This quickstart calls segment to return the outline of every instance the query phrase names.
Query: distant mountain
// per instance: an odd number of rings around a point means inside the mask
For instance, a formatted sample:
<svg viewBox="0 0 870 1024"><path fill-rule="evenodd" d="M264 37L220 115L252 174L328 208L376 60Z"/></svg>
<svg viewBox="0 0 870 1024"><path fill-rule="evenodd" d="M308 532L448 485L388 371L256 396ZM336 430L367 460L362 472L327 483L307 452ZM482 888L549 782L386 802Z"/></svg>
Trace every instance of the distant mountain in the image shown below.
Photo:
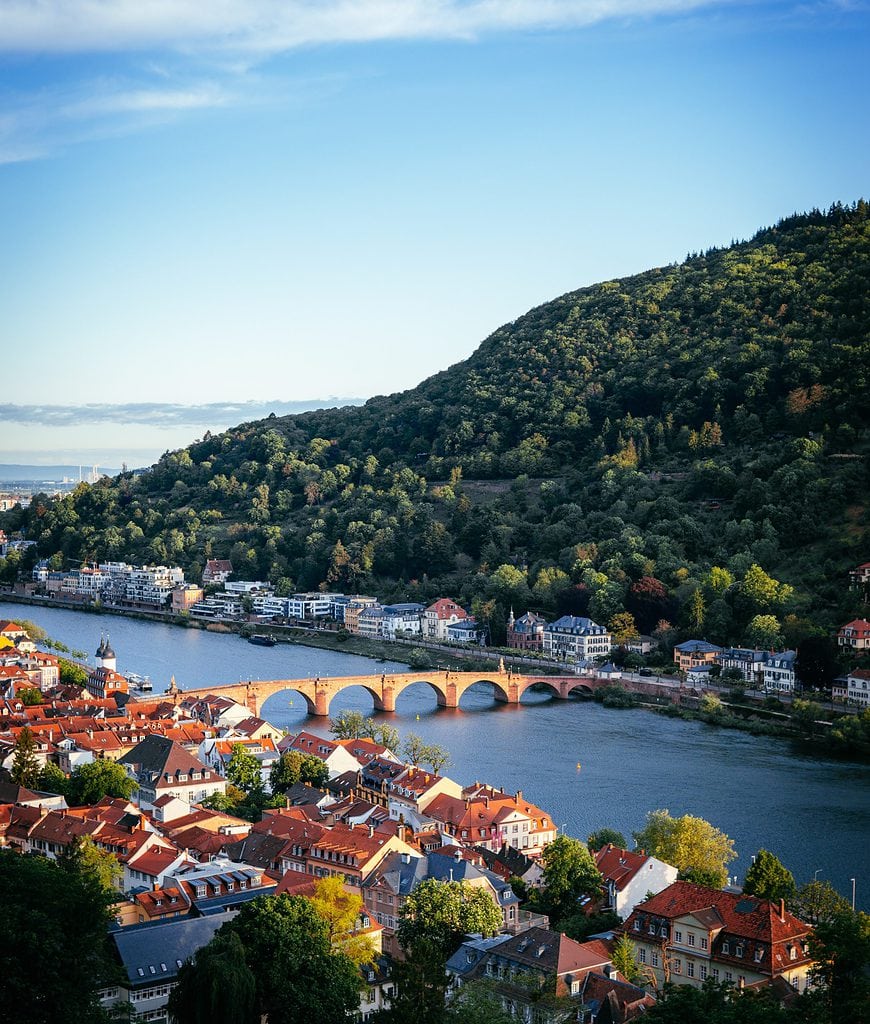
<svg viewBox="0 0 870 1024"><path fill-rule="evenodd" d="M492 333L471 357L406 392L372 399L361 407L321 410L251 422L168 455L142 476L84 488L24 523L45 555L121 557L182 563L194 575L210 555L230 556L240 577L279 579L284 587L337 587L425 599L449 591L490 620L497 638L509 609L587 612L601 621L627 609L646 631L662 617L715 640L742 640L754 615L765 611L787 621L786 643L813 624L829 625L853 606L844 570L867 557L868 440L870 436L870 214L864 201L785 219L746 242L692 256L682 263L575 291L543 305ZM786 585L757 601L741 581L755 563Z"/></svg>

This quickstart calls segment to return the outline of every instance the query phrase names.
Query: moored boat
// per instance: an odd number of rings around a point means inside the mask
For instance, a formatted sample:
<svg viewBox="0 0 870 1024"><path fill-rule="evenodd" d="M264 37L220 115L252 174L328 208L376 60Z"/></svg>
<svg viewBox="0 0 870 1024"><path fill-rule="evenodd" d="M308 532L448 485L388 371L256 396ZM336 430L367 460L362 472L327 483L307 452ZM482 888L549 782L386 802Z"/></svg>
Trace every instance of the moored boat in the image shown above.
<svg viewBox="0 0 870 1024"><path fill-rule="evenodd" d="M250 644L270 647L276 645L276 640L271 636L260 634L254 634L248 638Z"/></svg>

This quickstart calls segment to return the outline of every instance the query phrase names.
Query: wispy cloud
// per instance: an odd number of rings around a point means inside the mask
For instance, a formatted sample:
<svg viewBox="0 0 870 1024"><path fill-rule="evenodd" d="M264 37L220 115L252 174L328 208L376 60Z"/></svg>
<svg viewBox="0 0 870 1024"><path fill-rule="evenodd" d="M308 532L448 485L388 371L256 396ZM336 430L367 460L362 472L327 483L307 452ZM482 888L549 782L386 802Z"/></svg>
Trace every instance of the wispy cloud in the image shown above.
<svg viewBox="0 0 870 1024"><path fill-rule="evenodd" d="M335 406L363 404L364 399L331 397L325 399L273 402L212 403L192 406L164 403L98 404L76 405L32 405L0 404L0 423L34 424L57 428L99 424L132 424L168 428L183 426L205 426L216 429L266 417L272 412L279 416Z"/></svg>
<svg viewBox="0 0 870 1024"><path fill-rule="evenodd" d="M643 17L683 12L713 5L714 0L211 0L67 0L0 0L0 49L10 52L60 53L170 48L187 49L230 49L268 53L317 44L396 39L470 37L485 33L526 29L584 26L612 18ZM730 0L718 0L718 7Z"/></svg>

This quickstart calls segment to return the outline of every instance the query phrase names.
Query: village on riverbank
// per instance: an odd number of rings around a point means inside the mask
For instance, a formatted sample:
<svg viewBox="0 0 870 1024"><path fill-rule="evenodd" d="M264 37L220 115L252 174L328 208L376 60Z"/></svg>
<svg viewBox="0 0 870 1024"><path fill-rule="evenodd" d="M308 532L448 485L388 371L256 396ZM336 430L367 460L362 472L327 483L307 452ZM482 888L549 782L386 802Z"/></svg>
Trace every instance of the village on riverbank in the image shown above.
<svg viewBox="0 0 870 1024"><path fill-rule="evenodd" d="M94 991L106 1010L134 1012L138 1020L168 1020L172 990L187 983L184 965L207 949L220 925L255 913L259 896L305 898L322 908L340 897L324 881L336 878L352 912L343 941L360 942L358 1019L397 1020L420 980L413 970L420 955L409 921L426 930L443 914L453 915L438 967L441 1004L457 1007L478 996L520 1019L630 1022L666 1004L672 985L707 988L715 982L734 994L765 992L784 1007L815 998L829 951L820 946L813 929L855 909L828 886L815 880L800 888L777 860L764 850L740 887L726 869L734 855L731 840L702 819L653 811L631 849L625 837L603 827L586 842L561 834L549 811L488 779L464 787L443 772L449 752L351 711L332 719L332 740L304 730L287 735L224 694L131 696L108 639L101 640L85 684L61 681L57 656L41 652L21 625L0 623L7 659L17 652L21 664L2 666L7 694L0 704L0 846L65 865L88 854L112 889L109 947L117 970ZM455 894L461 899L449 913L440 904Z"/></svg>

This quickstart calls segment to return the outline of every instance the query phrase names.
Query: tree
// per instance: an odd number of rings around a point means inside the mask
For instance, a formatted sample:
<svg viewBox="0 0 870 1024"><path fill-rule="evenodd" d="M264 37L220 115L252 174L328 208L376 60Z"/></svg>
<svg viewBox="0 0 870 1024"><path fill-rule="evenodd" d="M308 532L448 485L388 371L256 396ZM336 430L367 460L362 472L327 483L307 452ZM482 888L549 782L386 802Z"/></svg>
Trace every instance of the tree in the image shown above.
<svg viewBox="0 0 870 1024"><path fill-rule="evenodd" d="M737 856L730 838L703 819L688 815L674 819L666 809L649 812L645 828L633 834L636 845L652 855L678 868L681 878L719 888L727 883L726 865Z"/></svg>
<svg viewBox="0 0 870 1024"><path fill-rule="evenodd" d="M618 938L613 947L612 958L613 966L631 982L635 982L641 977L640 966L636 957L636 945L627 935L623 934Z"/></svg>
<svg viewBox="0 0 870 1024"><path fill-rule="evenodd" d="M413 765L419 765L424 758L426 749L426 744L419 735L413 733L409 733L405 740L403 752L407 762Z"/></svg>
<svg viewBox="0 0 870 1024"><path fill-rule="evenodd" d="M595 852L609 844L622 849L627 849L627 841L624 835L620 832L610 828L604 827L589 835L587 839L587 846L590 851Z"/></svg>
<svg viewBox="0 0 870 1024"><path fill-rule="evenodd" d="M435 744L424 745L423 751L421 755L421 760L424 764L428 764L436 775L440 773L441 769L450 764L451 760L449 752L442 746Z"/></svg>
<svg viewBox="0 0 870 1024"><path fill-rule="evenodd" d="M799 919L814 925L830 920L843 911L850 909L848 901L828 882L814 879L800 887L789 904L790 909Z"/></svg>
<svg viewBox="0 0 870 1024"><path fill-rule="evenodd" d="M743 889L745 893L774 901L784 900L790 903L797 892L793 875L779 860L775 855L762 848L759 851L745 877Z"/></svg>
<svg viewBox="0 0 870 1024"><path fill-rule="evenodd" d="M760 992L737 989L727 982L718 982L710 977L700 988L685 984L666 983L656 1003L645 1012L642 1019L659 1024L785 1024L791 1018L786 1011L766 989Z"/></svg>
<svg viewBox="0 0 870 1024"><path fill-rule="evenodd" d="M68 778L59 766L53 762L48 761L41 769L36 784L36 788L41 791L66 796L68 791Z"/></svg>
<svg viewBox="0 0 870 1024"><path fill-rule="evenodd" d="M706 613L706 603L703 593L699 588L692 592L686 607L686 623L689 629L694 632L700 631L704 625Z"/></svg>
<svg viewBox="0 0 870 1024"><path fill-rule="evenodd" d="M833 681L840 672L837 647L834 640L826 636L810 636L798 643L795 670L796 675L804 686L815 689L830 689Z"/></svg>
<svg viewBox="0 0 870 1024"><path fill-rule="evenodd" d="M810 949L815 965L811 973L813 980L822 987L824 1000L832 1021L865 1021L870 1001L870 915L847 908L835 912L830 918L819 922L810 938Z"/></svg>
<svg viewBox="0 0 870 1024"><path fill-rule="evenodd" d="M466 933L495 934L503 923L501 912L487 890L459 882L446 882L427 878L410 893L402 907L397 932L398 939L403 948L410 950L422 940L434 942L445 954L445 960L460 944Z"/></svg>
<svg viewBox="0 0 870 1024"><path fill-rule="evenodd" d="M319 916L326 922L328 935L333 948L341 951L346 955L359 967L371 964L375 960L376 951L371 941L366 935L353 935L363 906L363 898L356 893L348 891L339 876L328 876L318 880L315 884L314 894L310 898Z"/></svg>
<svg viewBox="0 0 870 1024"><path fill-rule="evenodd" d="M770 614L762 615L753 616L747 627L746 637L753 647L760 650L779 650L782 645L782 635L780 623L776 616Z"/></svg>
<svg viewBox="0 0 870 1024"><path fill-rule="evenodd" d="M339 739L355 739L368 735L368 720L361 712L354 710L346 710L330 720L330 731Z"/></svg>
<svg viewBox="0 0 870 1024"><path fill-rule="evenodd" d="M41 769L41 764L36 754L37 746L36 741L30 728L25 726L19 734L13 747L14 754L11 770L11 776L12 782L25 788L32 788L37 782Z"/></svg>
<svg viewBox="0 0 870 1024"><path fill-rule="evenodd" d="M224 935L222 929L206 946L201 949L179 969L177 985L170 994L168 1006L170 1018L180 1024L252 1024L256 1019L256 980L246 961L245 949L238 935L230 930Z"/></svg>
<svg viewBox="0 0 870 1024"><path fill-rule="evenodd" d="M118 888L117 884L123 877L123 869L115 855L96 846L89 836L82 837L76 835L58 860L58 865L68 872L90 878L95 881L104 892L112 898L116 897Z"/></svg>
<svg viewBox="0 0 870 1024"><path fill-rule="evenodd" d="M22 687L17 692L16 697L26 706L37 706L44 703L44 698L41 690L37 687Z"/></svg>
<svg viewBox="0 0 870 1024"><path fill-rule="evenodd" d="M614 616L610 621L608 627L612 635L613 642L617 644L624 644L631 640L635 639L640 635L636 625L634 617L630 612L620 612Z"/></svg>
<svg viewBox="0 0 870 1024"><path fill-rule="evenodd" d="M106 945L106 931L110 923L109 898L93 877L75 871L69 872L40 856L21 857L17 852L2 850L0 856L0 961L3 965L3 1024L99 1024L104 1020L97 994L98 988L115 975Z"/></svg>
<svg viewBox="0 0 870 1024"><path fill-rule="evenodd" d="M68 801L72 806L93 805L106 796L128 800L137 788L135 781L129 777L122 766L106 759L98 759L93 762L77 766L70 775Z"/></svg>
<svg viewBox="0 0 870 1024"><path fill-rule="evenodd" d="M273 793L282 793L301 782L307 783L317 788L322 787L329 778L329 770L326 764L314 755L292 750L284 751L270 771L270 787Z"/></svg>
<svg viewBox="0 0 870 1024"><path fill-rule="evenodd" d="M545 847L541 858L543 883L539 900L548 914L556 921L569 917L576 909L577 900L584 895L597 894L602 884L602 877L586 845L572 837L561 835Z"/></svg>
<svg viewBox="0 0 870 1024"><path fill-rule="evenodd" d="M62 684L83 688L86 686L88 678L87 673L82 667L64 658L59 658L59 679Z"/></svg>
<svg viewBox="0 0 870 1024"><path fill-rule="evenodd" d="M399 749L400 739L400 735L397 729L389 723L383 722L376 723L370 719L371 725L369 735L372 740L394 752Z"/></svg>
<svg viewBox="0 0 870 1024"><path fill-rule="evenodd" d="M282 895L260 897L244 905L236 917L221 928L212 943L233 934L240 940L245 962L255 981L255 1010L252 1022L266 1016L271 1024L321 1024L325 1021L339 1021L358 1007L358 993L361 980L357 967L344 953L332 948L327 923L320 917L311 901L305 897ZM235 991L246 986L245 978L234 978ZM225 979L225 971L217 977Z"/></svg>
<svg viewBox="0 0 870 1024"><path fill-rule="evenodd" d="M741 592L757 610L764 611L780 607L790 599L794 588L790 586L779 582L769 575L757 564L752 564L746 571L740 585Z"/></svg>
<svg viewBox="0 0 870 1024"><path fill-rule="evenodd" d="M263 787L260 761L240 742L233 745L231 756L227 766L226 776L230 783L249 794L261 793Z"/></svg>
<svg viewBox="0 0 870 1024"><path fill-rule="evenodd" d="M466 981L453 995L448 1002L444 1019L446 1024L515 1024L516 1018L505 1009L501 998L484 979Z"/></svg>

